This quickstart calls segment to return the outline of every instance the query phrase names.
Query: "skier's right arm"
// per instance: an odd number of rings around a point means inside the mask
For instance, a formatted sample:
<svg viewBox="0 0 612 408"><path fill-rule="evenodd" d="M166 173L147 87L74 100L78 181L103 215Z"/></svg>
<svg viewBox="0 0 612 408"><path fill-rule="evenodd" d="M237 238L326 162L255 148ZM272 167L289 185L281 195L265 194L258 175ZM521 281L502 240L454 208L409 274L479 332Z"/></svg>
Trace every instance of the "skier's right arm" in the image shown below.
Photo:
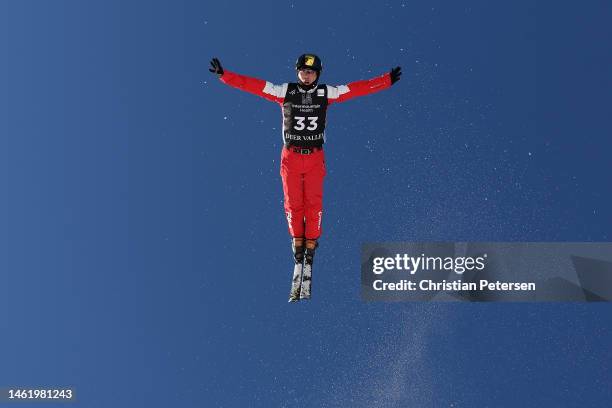
<svg viewBox="0 0 612 408"><path fill-rule="evenodd" d="M216 73L221 81L226 84L244 91L257 95L274 102L283 103L285 94L287 89L287 84L275 85L269 82L259 79L235 73L222 68L220 62L216 57L211 62L212 68L208 69L212 72Z"/></svg>

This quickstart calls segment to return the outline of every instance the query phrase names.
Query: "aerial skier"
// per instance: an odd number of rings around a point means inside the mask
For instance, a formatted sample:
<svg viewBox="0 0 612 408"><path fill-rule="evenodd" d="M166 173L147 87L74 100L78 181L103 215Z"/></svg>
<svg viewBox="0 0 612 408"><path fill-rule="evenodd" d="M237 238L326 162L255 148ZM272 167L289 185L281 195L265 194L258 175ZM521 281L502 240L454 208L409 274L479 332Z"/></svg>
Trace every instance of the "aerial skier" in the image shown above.
<svg viewBox="0 0 612 408"><path fill-rule="evenodd" d="M400 79L402 68L396 67L383 75L367 80L358 81L339 86L332 86L318 83L322 69L321 59L313 54L303 54L296 61L297 82L285 83L278 85L262 80L238 74L224 69L217 58L212 58L210 71L216 74L223 83L257 95L281 105L283 117L283 144L280 173L282 178L284 197L284 208L292 241L292 247L295 263L289 300L291 302L310 298L313 260L321 233L323 180L326 173L323 148L325 137L326 113L328 105L377 92L390 87Z"/></svg>

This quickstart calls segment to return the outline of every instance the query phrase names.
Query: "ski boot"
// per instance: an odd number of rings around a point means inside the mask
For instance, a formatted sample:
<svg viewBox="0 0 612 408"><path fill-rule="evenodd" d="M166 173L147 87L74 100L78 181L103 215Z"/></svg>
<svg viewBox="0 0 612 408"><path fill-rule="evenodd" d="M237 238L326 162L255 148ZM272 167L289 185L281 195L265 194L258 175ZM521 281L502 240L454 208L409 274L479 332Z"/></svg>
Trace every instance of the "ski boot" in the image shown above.
<svg viewBox="0 0 612 408"><path fill-rule="evenodd" d="M300 293L302 281L302 277L304 258L305 252L302 238L294 238L292 241L292 247L294 258L295 263L290 294L289 298L289 302L295 302L299 301L300 297Z"/></svg>

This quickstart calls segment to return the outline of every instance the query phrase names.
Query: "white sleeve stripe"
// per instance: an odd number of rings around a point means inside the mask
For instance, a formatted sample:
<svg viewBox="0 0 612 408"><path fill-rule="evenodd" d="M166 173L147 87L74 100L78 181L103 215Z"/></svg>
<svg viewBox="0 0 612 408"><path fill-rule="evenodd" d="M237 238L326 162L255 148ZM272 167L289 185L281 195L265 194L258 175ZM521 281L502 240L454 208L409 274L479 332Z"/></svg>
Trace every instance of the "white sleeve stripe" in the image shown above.
<svg viewBox="0 0 612 408"><path fill-rule="evenodd" d="M342 95L348 93L350 90L348 86L344 85L343 85L336 87L327 85L328 97L328 99L337 99Z"/></svg>
<svg viewBox="0 0 612 408"><path fill-rule="evenodd" d="M264 93L269 94L273 96L282 98L284 97L287 90L288 83L284 83L281 85L275 85L271 83L266 81L266 84L263 90Z"/></svg>

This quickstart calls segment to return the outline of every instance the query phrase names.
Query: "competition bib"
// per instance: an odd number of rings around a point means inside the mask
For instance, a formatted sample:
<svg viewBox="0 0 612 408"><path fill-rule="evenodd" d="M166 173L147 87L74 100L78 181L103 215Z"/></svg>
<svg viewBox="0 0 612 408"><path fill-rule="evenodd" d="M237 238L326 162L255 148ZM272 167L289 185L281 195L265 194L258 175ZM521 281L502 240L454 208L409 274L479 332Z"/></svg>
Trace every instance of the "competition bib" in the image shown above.
<svg viewBox="0 0 612 408"><path fill-rule="evenodd" d="M302 89L295 82L288 85L283 105L283 141L286 146L313 147L321 147L324 142L324 134L327 106L327 87L324 85L318 85L317 87L307 91Z"/></svg>

